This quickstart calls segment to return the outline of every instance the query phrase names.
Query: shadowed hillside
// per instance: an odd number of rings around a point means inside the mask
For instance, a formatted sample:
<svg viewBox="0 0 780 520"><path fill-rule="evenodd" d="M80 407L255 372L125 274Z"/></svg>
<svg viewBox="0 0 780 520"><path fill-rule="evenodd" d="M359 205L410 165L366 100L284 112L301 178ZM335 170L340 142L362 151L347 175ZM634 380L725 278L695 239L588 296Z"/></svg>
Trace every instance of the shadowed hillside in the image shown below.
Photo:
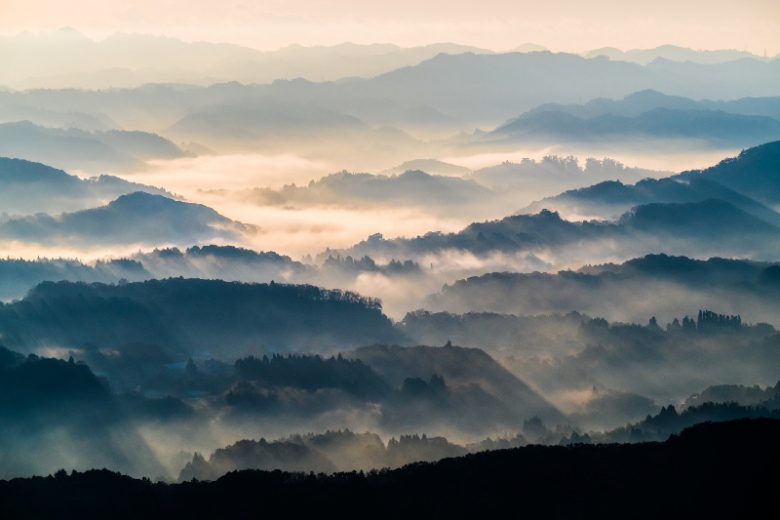
<svg viewBox="0 0 780 520"><path fill-rule="evenodd" d="M558 518L584 515L589 517L622 518L628 510L636 518L655 518L668 514L731 518L738 516L773 518L780 512L771 492L776 482L775 467L780 460L777 441L780 431L779 421L764 419L698 425L663 443L558 447L535 446L466 456L428 464L415 464L396 470L368 474L348 473L326 476L256 471L233 472L212 483L194 481L172 485L132 479L109 471L96 471L0 482L3 515L8 518L59 515L87 517L124 516L183 516L201 518L225 515L248 517L262 514L315 515L332 512L344 517L363 517L367 511L380 518L395 518L403 514L462 516L496 515L520 508L525 514Z"/></svg>

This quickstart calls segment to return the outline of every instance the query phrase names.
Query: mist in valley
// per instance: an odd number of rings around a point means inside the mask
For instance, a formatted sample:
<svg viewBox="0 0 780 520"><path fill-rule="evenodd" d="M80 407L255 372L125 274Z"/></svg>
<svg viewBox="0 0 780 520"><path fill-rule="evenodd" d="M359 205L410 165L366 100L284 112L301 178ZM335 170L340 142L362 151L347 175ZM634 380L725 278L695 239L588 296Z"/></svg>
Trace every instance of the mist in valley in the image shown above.
<svg viewBox="0 0 780 520"><path fill-rule="evenodd" d="M109 33L78 29L11 31L0 22L0 52L9 62L0 75L0 423L0 484L39 475L48 486L100 468L157 482L199 487L260 474L299 484L329 478L372 478L479 460L487 450L498 460L546 447L546 455L635 444L643 450L697 443L699 423L774 424L780 412L780 58L756 49L729 49L717 39L681 45L646 37L618 49L573 29L570 43L499 45L462 19L462 42L426 41L455 23L438 17L429 35L385 43L348 30L337 42L318 33L262 49L230 36L198 38L194 27L201 6L191 12L191 39L169 29ZM395 23L424 34L420 20ZM291 30L304 18L282 17Z"/></svg>

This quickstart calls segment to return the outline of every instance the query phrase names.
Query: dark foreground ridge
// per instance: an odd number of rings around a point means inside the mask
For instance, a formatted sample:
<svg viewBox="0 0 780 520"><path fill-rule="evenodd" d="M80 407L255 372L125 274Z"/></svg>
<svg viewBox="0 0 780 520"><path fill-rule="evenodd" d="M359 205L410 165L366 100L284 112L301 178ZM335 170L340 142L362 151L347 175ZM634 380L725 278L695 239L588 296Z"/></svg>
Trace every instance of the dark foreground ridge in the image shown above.
<svg viewBox="0 0 780 520"><path fill-rule="evenodd" d="M780 420L754 419L696 425L662 443L612 445L536 446L483 453L431 463L414 464L390 471L321 475L258 471L235 471L213 482L158 483L135 479L105 470L0 481L0 518L95 518L192 518L323 517L461 517L484 518L503 516L561 518L707 518L780 518L780 504L776 499L780 445Z"/></svg>

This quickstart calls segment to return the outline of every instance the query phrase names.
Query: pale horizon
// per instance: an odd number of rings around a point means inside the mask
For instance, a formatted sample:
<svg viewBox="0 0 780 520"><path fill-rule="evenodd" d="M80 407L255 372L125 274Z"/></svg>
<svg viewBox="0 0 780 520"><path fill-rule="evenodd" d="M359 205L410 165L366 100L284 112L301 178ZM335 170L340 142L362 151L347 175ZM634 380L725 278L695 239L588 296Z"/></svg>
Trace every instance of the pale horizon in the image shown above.
<svg viewBox="0 0 780 520"><path fill-rule="evenodd" d="M772 57L780 52L780 6L768 0L755 0L737 5L726 1L674 3L669 0L627 7L612 1L591 2L587 5L566 0L545 3L489 1L476 10L468 4L433 1L421 6L405 0L386 7L345 0L334 2L227 2L216 6L208 2L184 2L177 0L162 2L99 2L84 0L58 5L32 0L23 4L2 0L0 4L0 34L11 36L23 32L46 33L68 26L92 39L100 40L118 32L170 37L186 41L235 44L265 51L275 50L292 45L313 46L332 46L347 42L358 44L389 43L406 48L448 42L505 52L525 43L542 45L552 51L578 53L604 47L613 47L624 50L653 48L668 44L700 50L738 50Z"/></svg>

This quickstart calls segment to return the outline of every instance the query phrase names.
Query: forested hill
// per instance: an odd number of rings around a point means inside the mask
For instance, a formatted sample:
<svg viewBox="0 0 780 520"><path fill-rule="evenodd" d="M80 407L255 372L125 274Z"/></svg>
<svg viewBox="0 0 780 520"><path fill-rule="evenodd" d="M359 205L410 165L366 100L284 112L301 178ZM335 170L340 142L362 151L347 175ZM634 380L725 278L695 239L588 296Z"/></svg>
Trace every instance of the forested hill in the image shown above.
<svg viewBox="0 0 780 520"><path fill-rule="evenodd" d="M0 482L0 514L3 518L58 517L101 518L212 518L217 517L250 518L279 515L290 517L337 515L341 518L397 518L403 516L453 518L488 518L513 512L518 516L553 518L685 518L777 518L780 512L775 496L780 448L780 420L759 419L697 425L662 443L615 445L536 446L482 453L430 463L412 464L397 470L368 473L346 473L324 476L258 471L231 472L213 483L193 481L172 485L134 479L104 470Z"/></svg>
<svg viewBox="0 0 780 520"><path fill-rule="evenodd" d="M195 279L171 279L112 285L98 283L46 282L37 286L22 300L0 306L0 332L7 347L22 351L45 345L56 345L68 348L80 348L86 345L116 348L131 344L159 345L177 356L203 353L235 359L238 355L263 348L278 350L308 348L322 350L397 340L397 334L391 321L383 314L378 301L345 291L321 289L311 285L254 284Z"/></svg>

